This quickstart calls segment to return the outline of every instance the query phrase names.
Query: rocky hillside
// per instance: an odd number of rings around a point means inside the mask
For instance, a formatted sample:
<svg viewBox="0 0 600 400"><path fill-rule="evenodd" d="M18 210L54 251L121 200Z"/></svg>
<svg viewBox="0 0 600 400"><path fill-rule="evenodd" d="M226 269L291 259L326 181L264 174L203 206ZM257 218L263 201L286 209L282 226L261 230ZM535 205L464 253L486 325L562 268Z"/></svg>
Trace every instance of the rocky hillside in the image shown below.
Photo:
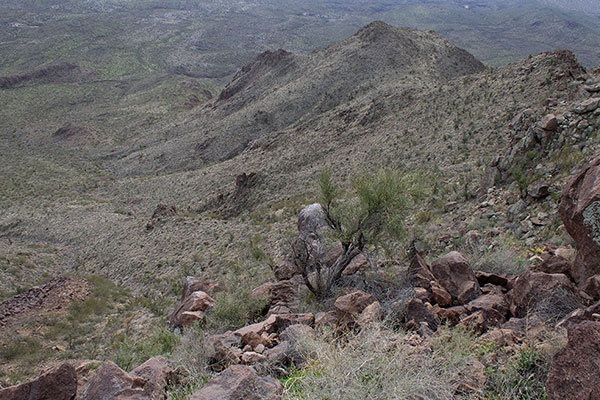
<svg viewBox="0 0 600 400"><path fill-rule="evenodd" d="M316 125L314 119L338 107L357 101L366 103L382 95L382 91L422 90L453 78L483 70L484 66L471 55L432 32L420 32L406 28L395 28L382 22L373 22L345 41L309 55L294 55L282 50L265 52L238 72L217 98L204 106L180 129L173 131L159 144L152 144L115 163L117 170L125 170L127 174L151 174L193 169L212 163L233 158L261 138L301 125Z"/></svg>
<svg viewBox="0 0 600 400"><path fill-rule="evenodd" d="M392 345L396 362L380 354L382 362L402 371L398 359L428 375L424 387L407 384L403 396L419 395L428 398L477 398L491 393L513 399L507 389L522 382L533 399L545 396L546 366L566 336L555 324L574 311L593 321L597 297L593 242L579 220L590 221L589 211L559 209L561 191L583 163L598 152L600 74L595 70L586 70L568 50L545 53L499 68L486 68L472 56L436 34L374 22L342 42L310 54L294 54L281 50L264 52L240 70L217 96L183 79L144 80L121 87L125 108L115 107L94 115L118 125L117 115L129 124L118 142L85 124L67 121L47 131L16 130L6 133L7 177L0 216L0 286L2 297L1 379L4 386L24 382L61 360L85 359L111 362L74 364L49 374L64 374L68 393L76 390L86 398L119 392L103 385L117 375L121 390L152 398L192 395L202 400L234 387L239 399L248 387L264 385L264 397L284 389L266 374L282 378L288 398L322 398L315 387L347 387L335 365L380 368L362 354ZM321 170L330 170L344 212L358 204L366 183L384 169L403 177L401 186L421 195L403 203L402 236L360 243L361 254L325 297L312 294L293 260L299 213L306 205L322 200L317 187ZM191 106L154 109L161 101L143 96L152 84L169 86L176 101L196 99ZM131 370L156 355L168 356L187 371L177 379L161 358L142 368L163 377L151 379ZM34 79L77 79L46 73L12 80L15 90L38 88ZM530 317L531 293L536 293L538 332L532 340L521 322ZM356 389L335 398L361 398L372 371L347 384ZM594 184L571 184L573 198L593 198ZM316 339L306 350L295 348L297 334ZM94 104L76 103L73 115L84 115ZM319 265L339 259L339 242ZM128 118L128 110L148 115L144 123ZM349 348L328 334L347 333ZM8 390L17 394L42 385L36 383ZM222 369L226 371L202 390L200 386ZM300 366L308 354L306 369L293 371L289 360ZM491 342L481 342L479 335L492 331ZM453 365L452 371L435 369L435 365ZM377 388L395 383L372 380ZM443 328L442 321L450 321L459 328ZM575 330L574 337L594 334ZM155 130L153 114L163 129ZM411 273L427 279L410 280ZM159 388L144 385L160 381Z"/></svg>

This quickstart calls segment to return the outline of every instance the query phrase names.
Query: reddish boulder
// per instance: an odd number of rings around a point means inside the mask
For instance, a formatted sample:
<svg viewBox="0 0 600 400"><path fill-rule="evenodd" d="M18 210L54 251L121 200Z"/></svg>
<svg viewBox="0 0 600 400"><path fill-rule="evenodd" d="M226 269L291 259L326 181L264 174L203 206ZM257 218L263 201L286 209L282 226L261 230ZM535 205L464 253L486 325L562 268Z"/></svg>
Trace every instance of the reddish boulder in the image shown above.
<svg viewBox="0 0 600 400"><path fill-rule="evenodd" d="M487 309L482 309L475 312L462 320L461 323L469 327L476 333L480 335L488 331L488 329L500 326L506 321L505 317L501 313L494 309L490 308L485 308Z"/></svg>
<svg viewBox="0 0 600 400"><path fill-rule="evenodd" d="M435 316L429 308L418 299L413 299L408 302L406 309L406 315L407 327L417 330L423 325L421 324L426 324L432 331L436 331L439 325L439 322Z"/></svg>
<svg viewBox="0 0 600 400"><path fill-rule="evenodd" d="M351 275L355 274L359 272L368 270L370 267L369 261L364 253L362 253L357 256L352 259L352 260L344 270L342 274L345 275Z"/></svg>
<svg viewBox="0 0 600 400"><path fill-rule="evenodd" d="M184 286L182 294L181 301L182 302L193 293L197 291L201 291L206 293L210 295L218 292L224 290L219 284L212 282L205 281L195 277L187 276Z"/></svg>
<svg viewBox="0 0 600 400"><path fill-rule="evenodd" d="M462 319L466 317L468 313L464 306L455 306L448 308L442 308L435 306L432 312L441 322L446 323L451 326L457 325Z"/></svg>
<svg viewBox="0 0 600 400"><path fill-rule="evenodd" d="M239 364L241 360L242 352L240 349L241 343L241 335L234 334L233 332L227 332L223 334L213 335L206 337L205 342L207 347L212 350L210 360L211 368L216 371L221 371L230 366L230 365Z"/></svg>
<svg viewBox="0 0 600 400"><path fill-rule="evenodd" d="M586 165L570 180L562 191L559 208L559 213L566 229L576 242L578 252L574 264L573 277L578 285L583 285L589 277L600 273L600 155L592 160Z"/></svg>
<svg viewBox="0 0 600 400"><path fill-rule="evenodd" d="M283 386L277 379L270 377L260 377L253 368L249 366L235 365L228 368L211 380L201 389L192 396L191 400L278 400L280 395L283 391Z"/></svg>
<svg viewBox="0 0 600 400"><path fill-rule="evenodd" d="M500 286L505 288L508 286L509 280L506 275L500 275L486 272L482 271L476 271L475 274L476 277L480 286L482 287L488 284L491 284L496 286Z"/></svg>
<svg viewBox="0 0 600 400"><path fill-rule="evenodd" d="M144 389L147 380L128 374L111 361L105 361L96 372L83 387L82 393L78 394L78 398L82 400L105 400L109 399L132 400L150 400L150 398Z"/></svg>
<svg viewBox="0 0 600 400"><path fill-rule="evenodd" d="M508 313L509 305L505 295L501 293L495 292L497 293L490 293L479 297L473 300L464 307L471 313L482 310L494 310L496 311L505 318Z"/></svg>
<svg viewBox="0 0 600 400"><path fill-rule="evenodd" d="M522 318L526 316L528 312L535 309L536 307L552 297L556 291L561 290L568 294L574 295L575 289L568 277L562 274L549 274L542 272L527 271L517 278L515 285L511 293L510 313L517 318Z"/></svg>
<svg viewBox="0 0 600 400"><path fill-rule="evenodd" d="M133 377L137 377L145 381L144 388L150 399L151 400L160 400L164 399L167 386L177 381L177 374L173 369L168 359L162 356L158 356L150 359L135 369L130 373Z"/></svg>
<svg viewBox="0 0 600 400"><path fill-rule="evenodd" d="M542 118L540 122L540 128L547 131L556 131L558 128L558 122L556 116L553 114L549 114Z"/></svg>
<svg viewBox="0 0 600 400"><path fill-rule="evenodd" d="M582 290L588 295L594 299L595 300L600 300L600 275L595 275L588 278L585 283Z"/></svg>
<svg viewBox="0 0 600 400"><path fill-rule="evenodd" d="M600 369L598 365L600 358L600 322L585 322L568 328L568 344L553 357L546 386L549 400L562 400L566 399L579 400L600 400Z"/></svg>
<svg viewBox="0 0 600 400"><path fill-rule="evenodd" d="M454 305L465 304L477 297L481 294L480 287L475 275L465 258L459 252L452 252L437 260L431 265L431 269L436 281L452 296Z"/></svg>
<svg viewBox="0 0 600 400"><path fill-rule="evenodd" d="M375 297L369 294L359 290L354 292L336 299L334 306L337 310L353 315L359 314L368 306L376 301L377 301Z"/></svg>
<svg viewBox="0 0 600 400"><path fill-rule="evenodd" d="M544 272L550 274L563 274L572 279L573 279L572 273L573 267L572 263L568 260L560 256L554 255L544 259L542 263L532 268L533 270L538 271Z"/></svg>
<svg viewBox="0 0 600 400"><path fill-rule="evenodd" d="M423 258L417 253L413 258L411 262L407 271L409 281L413 286L428 289L431 287L430 282L435 279L431 271L429 266Z"/></svg>
<svg viewBox="0 0 600 400"><path fill-rule="evenodd" d="M435 303L442 307L448 307L452 305L453 299L451 295L438 283L435 281L431 281L431 291L432 297Z"/></svg>
<svg viewBox="0 0 600 400"><path fill-rule="evenodd" d="M4 389L0 389L0 399L7 400L70 400L74 399L77 391L77 377L75 369L72 365L66 363L45 372L35 380L19 385L9 387Z"/></svg>
<svg viewBox="0 0 600 400"><path fill-rule="evenodd" d="M378 301L376 301L365 308L359 316L356 321L357 324L362 327L367 326L375 322L380 320L382 314L381 305Z"/></svg>
<svg viewBox="0 0 600 400"><path fill-rule="evenodd" d="M216 304L216 301L203 291L195 291L183 300L177 308L168 318L172 325L179 328L189 326L203 317L205 311L212 307Z"/></svg>

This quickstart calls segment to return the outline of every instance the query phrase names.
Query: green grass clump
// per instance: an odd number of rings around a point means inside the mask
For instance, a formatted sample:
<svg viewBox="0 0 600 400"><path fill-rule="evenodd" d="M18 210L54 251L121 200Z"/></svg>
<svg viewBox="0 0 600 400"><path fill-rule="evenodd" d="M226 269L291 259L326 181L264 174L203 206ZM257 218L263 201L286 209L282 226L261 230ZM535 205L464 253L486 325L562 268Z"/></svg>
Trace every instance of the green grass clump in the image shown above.
<svg viewBox="0 0 600 400"><path fill-rule="evenodd" d="M221 332L229 330L234 330L251 323L258 322L262 316L262 313L268 303L268 299L252 296L249 290L241 288L241 289L232 291L222 292L215 296L216 304L206 316L205 325L206 329L210 331Z"/></svg>
<svg viewBox="0 0 600 400"><path fill-rule="evenodd" d="M164 327L155 328L149 337L136 340L129 338L125 338L118 345L117 350L112 358L117 365L126 371L129 371L138 366L152 357L161 355L164 356L169 356L174 350L180 342L180 336Z"/></svg>

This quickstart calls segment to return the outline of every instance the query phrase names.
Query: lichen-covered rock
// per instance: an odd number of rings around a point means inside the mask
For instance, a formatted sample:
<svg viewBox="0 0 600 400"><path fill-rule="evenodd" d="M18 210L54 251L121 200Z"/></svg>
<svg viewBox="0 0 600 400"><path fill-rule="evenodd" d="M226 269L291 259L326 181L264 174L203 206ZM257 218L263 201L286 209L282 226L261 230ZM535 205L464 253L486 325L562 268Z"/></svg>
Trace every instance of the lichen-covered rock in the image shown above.
<svg viewBox="0 0 600 400"><path fill-rule="evenodd" d="M582 286L589 277L600 273L600 155L585 165L568 183L562 191L559 209L559 213L568 232L576 242L577 248L577 255L574 264L573 279Z"/></svg>

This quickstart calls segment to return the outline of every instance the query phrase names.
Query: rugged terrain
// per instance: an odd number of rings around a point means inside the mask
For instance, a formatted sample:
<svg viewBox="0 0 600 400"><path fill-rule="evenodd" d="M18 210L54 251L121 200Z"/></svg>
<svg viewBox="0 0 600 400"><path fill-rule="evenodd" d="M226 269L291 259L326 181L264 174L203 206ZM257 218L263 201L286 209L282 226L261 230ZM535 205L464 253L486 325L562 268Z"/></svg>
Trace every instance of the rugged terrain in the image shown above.
<svg viewBox="0 0 600 400"><path fill-rule="evenodd" d="M276 50L263 52L238 71L225 86L192 76L164 74L115 79L83 63L65 59L51 67L15 68L0 84L7 124L2 133L3 176L0 222L0 288L7 302L2 303L2 382L7 385L25 381L61 359L112 359L127 371L160 353L189 363L190 337L169 331L164 318L174 309L188 275L220 284L205 330L218 333L264 319L264 305L252 299L250 290L276 278L274 274L290 255L299 210L318 199L316 183L319 172L328 168L345 189L358 176L384 167L402 171L421 171L427 175L427 198L410 209L406 226L424 259L430 262L453 250L461 251L473 269L516 277L560 247L572 258L574 245L557 212L560 192L573 172L598 151L598 71L586 70L569 50L545 53L492 69L438 34L373 22L345 40L308 54ZM408 242L389 242L367 249L371 265L367 276L344 282L335 294L346 294L343 286L369 290L370 279L394 290L403 287L410 258L404 252ZM294 312L330 311L336 296L320 303L302 289ZM399 295L395 293L379 300L386 311ZM71 293L54 308L65 286ZM185 386L196 389L204 377ZM49 281L60 274L74 277ZM99 108L102 96L111 102Z"/></svg>

